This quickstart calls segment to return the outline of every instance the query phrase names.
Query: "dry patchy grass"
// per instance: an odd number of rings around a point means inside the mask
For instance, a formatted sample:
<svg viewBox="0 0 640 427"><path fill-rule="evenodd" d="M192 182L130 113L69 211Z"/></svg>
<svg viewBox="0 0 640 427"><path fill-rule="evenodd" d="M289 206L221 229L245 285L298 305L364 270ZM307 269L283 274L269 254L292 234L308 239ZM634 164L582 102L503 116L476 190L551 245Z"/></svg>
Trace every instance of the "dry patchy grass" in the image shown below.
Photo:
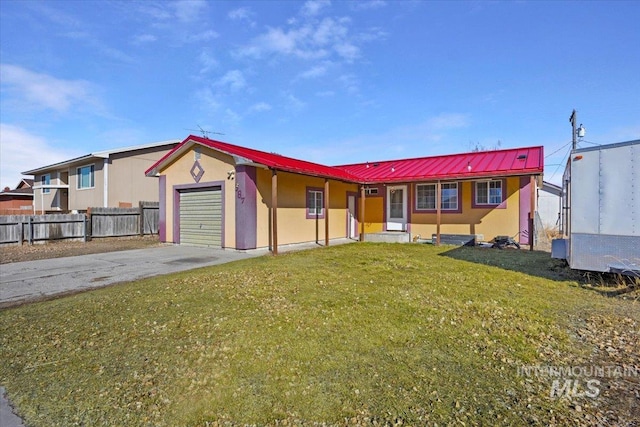
<svg viewBox="0 0 640 427"><path fill-rule="evenodd" d="M616 378L604 379L599 397L549 398L552 378L520 375L520 366L578 366L612 364L640 367L639 318L636 302L604 298L562 275L544 254L516 251L437 248L424 245L355 244L255 259L156 278L0 312L0 381L30 425L279 425L354 424L575 425L624 424L638 416L638 378L627 384Z"/></svg>

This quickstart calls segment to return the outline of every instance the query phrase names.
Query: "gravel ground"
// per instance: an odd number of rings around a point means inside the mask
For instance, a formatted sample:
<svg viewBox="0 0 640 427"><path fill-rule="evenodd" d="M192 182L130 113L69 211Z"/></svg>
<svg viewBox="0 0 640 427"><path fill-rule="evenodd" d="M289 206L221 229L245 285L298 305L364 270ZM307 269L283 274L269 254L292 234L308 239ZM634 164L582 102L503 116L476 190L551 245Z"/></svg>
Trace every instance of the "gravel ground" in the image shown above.
<svg viewBox="0 0 640 427"><path fill-rule="evenodd" d="M106 238L94 239L88 242L74 241L60 241L31 245L25 244L21 246L17 245L4 245L0 246L0 264L36 260L91 254L118 251L138 249L163 245L159 241L158 236L146 236L142 237L134 236L135 237Z"/></svg>

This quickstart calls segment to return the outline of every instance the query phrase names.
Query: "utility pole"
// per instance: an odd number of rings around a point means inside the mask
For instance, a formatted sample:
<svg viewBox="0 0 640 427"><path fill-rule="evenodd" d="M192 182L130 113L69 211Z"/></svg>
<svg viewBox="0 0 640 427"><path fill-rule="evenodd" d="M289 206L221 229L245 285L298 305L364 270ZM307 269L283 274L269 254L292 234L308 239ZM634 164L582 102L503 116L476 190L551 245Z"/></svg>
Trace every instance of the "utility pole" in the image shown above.
<svg viewBox="0 0 640 427"><path fill-rule="evenodd" d="M577 113L575 109L573 109L572 113L569 119L572 125L572 150L575 150L577 146L577 136L576 129Z"/></svg>

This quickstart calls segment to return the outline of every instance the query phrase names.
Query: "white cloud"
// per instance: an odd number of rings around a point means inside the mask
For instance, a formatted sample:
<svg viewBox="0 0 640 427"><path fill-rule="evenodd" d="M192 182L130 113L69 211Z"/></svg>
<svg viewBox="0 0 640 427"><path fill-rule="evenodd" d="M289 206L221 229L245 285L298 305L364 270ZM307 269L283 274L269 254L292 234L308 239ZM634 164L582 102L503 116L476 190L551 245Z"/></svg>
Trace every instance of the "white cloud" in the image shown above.
<svg viewBox="0 0 640 427"><path fill-rule="evenodd" d="M182 0L172 3L171 6L175 15L179 22L184 23L189 23L195 21L204 14L208 6L206 0Z"/></svg>
<svg viewBox="0 0 640 427"><path fill-rule="evenodd" d="M319 23L312 36L313 37L313 41L319 45L326 45L333 42L344 40L348 32L346 25L351 21L347 18L341 18L337 20L330 18L325 18Z"/></svg>
<svg viewBox="0 0 640 427"><path fill-rule="evenodd" d="M300 78L307 79L317 78L323 76L327 73L327 66L325 65L317 65L303 72L299 75Z"/></svg>
<svg viewBox="0 0 640 427"><path fill-rule="evenodd" d="M287 107L290 109L295 111L299 111L303 109L306 105L306 103L290 93L286 93L285 95L285 99L287 103Z"/></svg>
<svg viewBox="0 0 640 427"><path fill-rule="evenodd" d="M210 88L203 88L195 92L196 102L205 110L209 112L215 112L219 110L221 105L218 95L217 97Z"/></svg>
<svg viewBox="0 0 640 427"><path fill-rule="evenodd" d="M203 32L194 33L190 32L186 33L183 37L183 41L188 42L202 42L211 40L219 37L218 33L212 30L201 31Z"/></svg>
<svg viewBox="0 0 640 427"><path fill-rule="evenodd" d="M20 127L4 123L0 123L0 189L6 186L13 188L18 184L20 180L27 177L22 175L21 172L76 157L81 153L67 151L52 147L44 138L30 133L24 129Z"/></svg>
<svg viewBox="0 0 640 427"><path fill-rule="evenodd" d="M253 39L248 45L242 47L235 53L239 56L258 58L272 54L284 56L291 56L310 60L327 58L333 52L342 58L351 61L359 56L360 49L356 46L357 37L350 37L349 30L350 18L325 18L321 20L313 20L300 24L296 21L289 28L285 29L278 27L269 27L266 32Z"/></svg>
<svg viewBox="0 0 640 427"><path fill-rule="evenodd" d="M331 4L330 0L309 0L304 3L301 11L302 15L309 16L313 16L318 15L321 11L323 9L330 6Z"/></svg>
<svg viewBox="0 0 640 427"><path fill-rule="evenodd" d="M346 42L347 43L339 43L334 46L335 51L344 59L350 62L358 58L360 54L359 48L350 43Z"/></svg>
<svg viewBox="0 0 640 427"><path fill-rule="evenodd" d="M219 63L207 50L203 50L198 58L201 64L202 64L202 68L200 69L200 73L203 74L218 68Z"/></svg>
<svg viewBox="0 0 640 427"><path fill-rule="evenodd" d="M363 42L371 42L376 40L385 39L388 35L388 33L378 27L372 27L368 29L360 32L357 36L357 40Z"/></svg>
<svg viewBox="0 0 640 427"><path fill-rule="evenodd" d="M345 87L346 91L350 94L355 94L359 92L359 81L357 77L353 74L347 74L339 76L338 81Z"/></svg>
<svg viewBox="0 0 640 427"><path fill-rule="evenodd" d="M360 1L350 2L351 7L355 10L372 10L381 8L386 6L387 2L383 0L372 0L368 1L362 0L358 0Z"/></svg>
<svg viewBox="0 0 640 427"><path fill-rule="evenodd" d="M228 19L235 21L243 21L248 23L250 27L255 27L256 23L253 19L254 13L247 7L241 7L230 11L227 15Z"/></svg>
<svg viewBox="0 0 640 427"><path fill-rule="evenodd" d="M271 105L265 102L260 102L251 106L249 109L250 112L264 112L269 111L272 109Z"/></svg>
<svg viewBox="0 0 640 427"><path fill-rule="evenodd" d="M229 87L233 91L237 91L246 87L246 81L242 72L238 70L229 71L215 83L216 86L225 87Z"/></svg>
<svg viewBox="0 0 640 427"><path fill-rule="evenodd" d="M150 26L169 40L171 44L177 44L205 42L220 36L217 32L209 28L210 26L207 21L209 4L206 0L179 0L177 1L167 1L155 2L147 1L132 3L126 3L129 8L133 4L136 11L151 18Z"/></svg>
<svg viewBox="0 0 640 427"><path fill-rule="evenodd" d="M10 100L20 106L39 110L48 109L61 113L68 112L72 107L89 106L98 107L98 103L95 88L92 84L84 80L63 80L44 74L31 71L19 66L4 64L0 64L0 70L3 92L7 91L10 95Z"/></svg>
<svg viewBox="0 0 640 427"><path fill-rule="evenodd" d="M78 19L72 15L62 12L56 4L52 2L25 2L24 4L31 9L35 11L53 23L61 27L66 28L81 27L83 24L82 20ZM54 7L48 7L52 5Z"/></svg>

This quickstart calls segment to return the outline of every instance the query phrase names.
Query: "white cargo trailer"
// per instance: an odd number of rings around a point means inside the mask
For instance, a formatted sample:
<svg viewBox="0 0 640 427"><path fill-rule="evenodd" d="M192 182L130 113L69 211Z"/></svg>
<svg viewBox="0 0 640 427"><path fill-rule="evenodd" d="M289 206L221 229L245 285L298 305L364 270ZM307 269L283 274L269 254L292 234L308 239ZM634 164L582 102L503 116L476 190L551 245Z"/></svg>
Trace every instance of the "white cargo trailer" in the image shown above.
<svg viewBox="0 0 640 427"><path fill-rule="evenodd" d="M563 178L563 239L553 240L552 257L566 259L572 269L631 274L640 274L640 140L572 150Z"/></svg>

